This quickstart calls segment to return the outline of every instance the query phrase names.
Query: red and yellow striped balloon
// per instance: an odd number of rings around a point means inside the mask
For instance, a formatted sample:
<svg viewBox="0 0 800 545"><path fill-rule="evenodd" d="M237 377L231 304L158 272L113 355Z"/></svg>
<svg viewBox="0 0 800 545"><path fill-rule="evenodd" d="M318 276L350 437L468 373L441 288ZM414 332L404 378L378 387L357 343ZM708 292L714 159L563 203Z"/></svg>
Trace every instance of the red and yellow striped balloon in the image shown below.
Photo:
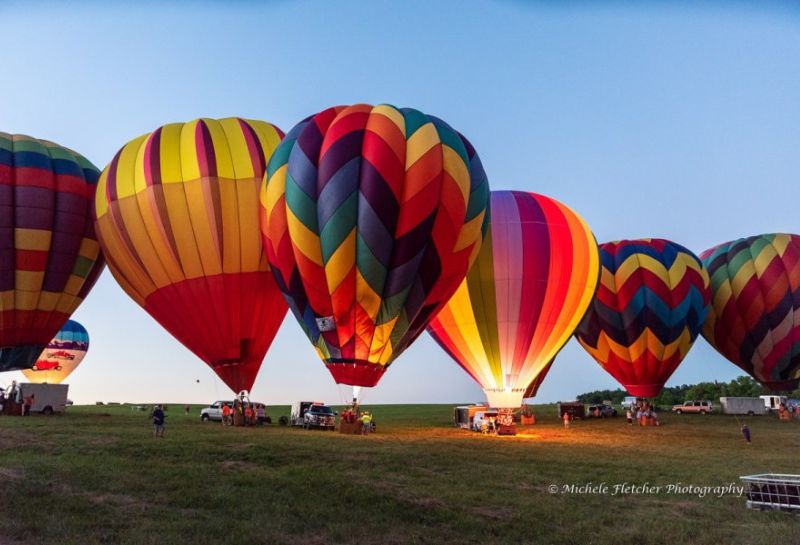
<svg viewBox="0 0 800 545"><path fill-rule="evenodd" d="M589 306L596 289L600 270L597 245L589 228L580 216L563 204L543 195L514 191L492 191L491 196L490 223L489 230L477 260L465 280L441 312L431 321L428 330L437 342L482 386L492 407L507 408L519 406L527 389L535 390L539 385L532 386L540 375L546 372L558 352L569 339Z"/></svg>
<svg viewBox="0 0 800 545"><path fill-rule="evenodd" d="M125 145L101 174L96 201L97 231L112 273L125 291L166 329L210 366L234 391L249 390L287 309L272 276L264 253L258 225L258 193L268 160L282 137L281 130L267 122L230 118L221 120L205 119L166 125Z"/></svg>

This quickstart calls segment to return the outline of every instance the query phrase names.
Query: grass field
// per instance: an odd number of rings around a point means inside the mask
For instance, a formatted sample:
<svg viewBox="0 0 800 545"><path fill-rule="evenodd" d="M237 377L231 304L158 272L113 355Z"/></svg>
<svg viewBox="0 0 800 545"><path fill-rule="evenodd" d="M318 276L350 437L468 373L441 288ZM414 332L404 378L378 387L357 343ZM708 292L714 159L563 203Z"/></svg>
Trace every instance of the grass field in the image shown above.
<svg viewBox="0 0 800 545"><path fill-rule="evenodd" d="M800 473L800 422L783 423L772 417L750 417L754 444L745 446L734 417L662 414L662 427L628 427L622 418L576 422L566 431L551 406L537 407L538 425L522 429L516 438L488 437L450 427L452 405L373 406L379 433L364 437L272 426L261 428L230 428L199 422L197 406L188 418L175 405L168 413L167 438L158 441L151 436L146 414L121 406L71 407L63 417L0 418L0 544L215 544L439 543L648 544L790 544L800 542L800 519L793 515L746 510L744 497L661 492L612 494L614 484L721 486L737 482L740 475L764 472ZM565 493L564 486L607 483L608 493ZM288 407L271 407L270 416L288 415Z"/></svg>

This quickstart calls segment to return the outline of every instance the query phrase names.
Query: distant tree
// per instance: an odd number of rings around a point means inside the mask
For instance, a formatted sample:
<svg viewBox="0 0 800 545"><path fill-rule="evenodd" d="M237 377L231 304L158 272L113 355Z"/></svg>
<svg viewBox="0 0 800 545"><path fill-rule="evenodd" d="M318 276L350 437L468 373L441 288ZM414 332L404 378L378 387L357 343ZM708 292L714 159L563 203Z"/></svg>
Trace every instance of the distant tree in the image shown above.
<svg viewBox="0 0 800 545"><path fill-rule="evenodd" d="M577 400L583 403L590 404L599 404L606 400L610 400L614 404L620 404L625 396L629 395L627 392L621 389L614 390L601 390L584 393L577 396Z"/></svg>
<svg viewBox="0 0 800 545"><path fill-rule="evenodd" d="M768 393L761 385L749 376L740 376L728 382L703 382L692 385L682 385L663 388L660 394L654 400L655 404L661 406L669 406L683 403L684 401L705 399L715 401L722 397L755 397ZM621 389L615 390L601 390L584 393L577 396L578 401L589 404L596 404L608 399L618 405L629 393ZM784 392L790 397L800 399L800 389L793 392Z"/></svg>

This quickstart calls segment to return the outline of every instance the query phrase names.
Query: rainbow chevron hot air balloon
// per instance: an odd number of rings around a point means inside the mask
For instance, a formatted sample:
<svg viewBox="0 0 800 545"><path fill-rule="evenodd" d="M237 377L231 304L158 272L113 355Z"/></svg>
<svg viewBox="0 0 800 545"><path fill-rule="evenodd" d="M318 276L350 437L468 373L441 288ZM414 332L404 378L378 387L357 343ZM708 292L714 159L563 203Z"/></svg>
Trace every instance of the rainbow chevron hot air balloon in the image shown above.
<svg viewBox="0 0 800 545"><path fill-rule="evenodd" d="M235 392L251 389L263 359L288 309L270 273L261 240L258 223L258 193L267 162L283 133L269 122L229 118L220 120L200 119L185 123L168 124L127 143L101 174L96 199L97 231L112 273L125 292L177 339L209 365L226 384Z"/></svg>
<svg viewBox="0 0 800 545"><path fill-rule="evenodd" d="M527 389L534 394L556 355L573 333L590 304L598 282L599 266L597 244L588 226L574 211L556 200L537 194L515 191L492 191L491 196L490 227L477 261L455 294L429 325L428 331L450 356L482 386L491 407L499 408L519 407Z"/></svg>
<svg viewBox="0 0 800 545"><path fill-rule="evenodd" d="M719 353L744 370L769 389L777 391L796 389L800 383L800 234L766 234L737 240L720 245L706 251L701 256L710 275L713 298L708 319L703 329L703 336Z"/></svg>
<svg viewBox="0 0 800 545"><path fill-rule="evenodd" d="M0 372L30 368L44 348L88 294L103 269L104 264L92 221L92 207L99 171L81 155L48 141L35 139L28 136L0 133Z"/></svg>
<svg viewBox="0 0 800 545"><path fill-rule="evenodd" d="M698 257L682 246L664 239L640 239L604 243L599 246L602 268L600 285L593 304L576 333L579 342L596 361L635 397L655 397L691 348L707 316L710 297L709 278Z"/></svg>
<svg viewBox="0 0 800 545"><path fill-rule="evenodd" d="M268 257L275 277L297 319L337 383L369 387L375 385L392 362L403 352L456 290L477 255L485 231L488 184L480 160L469 142L444 122L416 110L361 104L328 109L304 120L288 133L270 161L261 198L262 208L261 225Z"/></svg>

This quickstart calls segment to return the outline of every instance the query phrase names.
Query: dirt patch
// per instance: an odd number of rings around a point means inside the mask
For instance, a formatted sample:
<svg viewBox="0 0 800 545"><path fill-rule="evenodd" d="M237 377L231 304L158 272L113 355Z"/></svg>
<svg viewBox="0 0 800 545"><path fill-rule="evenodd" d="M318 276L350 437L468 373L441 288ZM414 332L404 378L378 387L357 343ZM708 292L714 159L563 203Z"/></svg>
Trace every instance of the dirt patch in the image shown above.
<svg viewBox="0 0 800 545"><path fill-rule="evenodd" d="M235 471L253 471L259 469L259 466L255 464L250 462L230 460L227 460L220 463L220 465L224 470Z"/></svg>
<svg viewBox="0 0 800 545"><path fill-rule="evenodd" d="M502 521L511 520L513 516L511 510L504 510L500 507L484 506L476 506L468 508L468 511L473 514L482 518L491 520Z"/></svg>
<svg viewBox="0 0 800 545"><path fill-rule="evenodd" d="M228 450L239 451L246 450L250 448L255 446L255 444L253 443L236 443L227 445Z"/></svg>
<svg viewBox="0 0 800 545"><path fill-rule="evenodd" d="M25 477L25 473L24 469L18 468L12 468L0 467L0 480L20 480ZM0 545L2 545L1 541Z"/></svg>

